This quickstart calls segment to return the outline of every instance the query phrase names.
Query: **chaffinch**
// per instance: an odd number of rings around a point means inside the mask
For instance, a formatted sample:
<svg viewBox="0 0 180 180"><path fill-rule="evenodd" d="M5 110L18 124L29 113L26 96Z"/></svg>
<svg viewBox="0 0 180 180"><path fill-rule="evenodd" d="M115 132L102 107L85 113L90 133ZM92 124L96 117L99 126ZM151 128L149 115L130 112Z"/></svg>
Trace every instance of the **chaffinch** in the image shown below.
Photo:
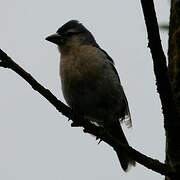
<svg viewBox="0 0 180 180"><path fill-rule="evenodd" d="M60 53L60 73L63 95L68 105L73 109L83 113L84 117L92 122L94 122L98 125L103 127L113 136L121 141L121 143L128 145L127 141L120 124L120 121L126 121L131 127L131 118L127 100L117 72L112 59L97 43L91 32L86 29L82 24L75 20L71 20L58 29L56 33L49 36L45 39L57 45ZM134 160L123 150L116 150L120 163L124 171L127 171L129 165L135 165Z"/></svg>

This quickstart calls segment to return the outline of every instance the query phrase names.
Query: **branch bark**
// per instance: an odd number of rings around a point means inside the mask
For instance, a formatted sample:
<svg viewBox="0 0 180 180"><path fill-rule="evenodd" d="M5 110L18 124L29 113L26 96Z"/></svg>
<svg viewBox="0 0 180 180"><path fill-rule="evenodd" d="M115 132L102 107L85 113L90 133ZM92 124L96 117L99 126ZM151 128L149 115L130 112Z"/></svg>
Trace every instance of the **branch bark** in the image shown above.
<svg viewBox="0 0 180 180"><path fill-rule="evenodd" d="M170 130L165 133L167 134L166 139L167 148L166 151L166 161L173 167L180 171L180 143L179 139L180 135L180 1L178 0L171 0L170 20L169 29L169 47L168 51L169 71L170 77L176 105L178 112L178 117L179 118L172 122L170 119L167 123L167 124L170 128L168 129ZM173 180L180 179L180 177L176 178L165 178L168 180Z"/></svg>
<svg viewBox="0 0 180 180"><path fill-rule="evenodd" d="M156 172L166 176L173 177L180 173L180 172L177 172L166 164L164 164L141 153L129 146L124 146L126 145L121 144L121 142L113 137L107 132L105 132L103 128L99 127L98 127L94 125L88 121L83 120L83 118L79 117L78 122L74 119L73 118L73 114L71 109L63 103L56 98L49 90L45 88L40 84L28 73L11 59L7 54L0 49L0 66L6 68L8 68L12 70L22 77L24 79L31 85L34 90L38 92L52 104L57 110L70 119L73 120L73 125L77 126L81 126L84 128L84 132L87 132L99 138L111 146L116 149L119 148L124 148L134 160L148 168Z"/></svg>

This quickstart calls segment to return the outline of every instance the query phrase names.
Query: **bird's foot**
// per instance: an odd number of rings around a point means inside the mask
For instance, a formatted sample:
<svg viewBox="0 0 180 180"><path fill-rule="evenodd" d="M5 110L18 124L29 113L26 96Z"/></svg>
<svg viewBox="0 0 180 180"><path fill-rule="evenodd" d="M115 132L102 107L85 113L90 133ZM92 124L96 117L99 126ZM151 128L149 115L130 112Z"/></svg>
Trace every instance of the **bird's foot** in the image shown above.
<svg viewBox="0 0 180 180"><path fill-rule="evenodd" d="M72 120L73 122L71 124L72 127L77 127L81 126L81 123L84 119L83 113L79 111L79 109L77 107L73 106L72 111L73 115L72 116Z"/></svg>

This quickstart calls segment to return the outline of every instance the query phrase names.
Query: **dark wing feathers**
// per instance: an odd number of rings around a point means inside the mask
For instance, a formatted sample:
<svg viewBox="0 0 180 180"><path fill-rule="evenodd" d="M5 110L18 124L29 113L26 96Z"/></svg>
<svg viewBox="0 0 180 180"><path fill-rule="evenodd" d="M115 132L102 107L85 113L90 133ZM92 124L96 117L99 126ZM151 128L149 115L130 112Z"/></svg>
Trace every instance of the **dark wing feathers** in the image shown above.
<svg viewBox="0 0 180 180"><path fill-rule="evenodd" d="M133 126L132 125L132 123L130 111L127 99L124 91L122 85L121 87L124 99L124 102L126 106L126 110L125 115L129 116L127 117L129 118L124 117L126 118L121 120L125 120L125 124L129 127ZM114 65L114 61L113 60L108 54L105 50L101 49L98 45L97 49L98 48L102 51L104 52L107 57L108 61L109 59L109 63L110 63L113 70L117 76L119 80L120 86L121 84L120 79L117 71Z"/></svg>

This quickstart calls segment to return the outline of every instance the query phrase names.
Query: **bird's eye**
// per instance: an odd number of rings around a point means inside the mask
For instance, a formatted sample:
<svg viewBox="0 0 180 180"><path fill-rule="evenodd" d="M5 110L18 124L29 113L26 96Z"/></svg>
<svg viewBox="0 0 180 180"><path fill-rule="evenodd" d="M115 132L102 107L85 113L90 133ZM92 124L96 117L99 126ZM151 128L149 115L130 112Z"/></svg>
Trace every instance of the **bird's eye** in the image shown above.
<svg viewBox="0 0 180 180"><path fill-rule="evenodd" d="M68 36L72 36L77 34L77 32L67 32L66 35Z"/></svg>
<svg viewBox="0 0 180 180"><path fill-rule="evenodd" d="M67 31L66 34L66 36L71 36L76 35L82 32L78 31Z"/></svg>

